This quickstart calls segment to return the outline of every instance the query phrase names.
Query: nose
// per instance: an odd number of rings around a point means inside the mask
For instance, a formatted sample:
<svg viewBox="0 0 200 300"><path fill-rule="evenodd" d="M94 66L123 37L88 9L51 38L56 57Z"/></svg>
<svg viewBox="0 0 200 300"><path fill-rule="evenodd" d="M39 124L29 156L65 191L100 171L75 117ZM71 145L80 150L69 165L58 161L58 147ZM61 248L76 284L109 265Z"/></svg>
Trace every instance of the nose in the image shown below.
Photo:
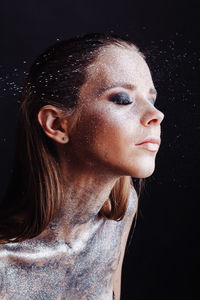
<svg viewBox="0 0 200 300"><path fill-rule="evenodd" d="M143 126L148 127L152 125L160 125L164 118L164 114L159 110L153 106L148 112L144 113L142 117L141 116L141 121L142 125L145 125Z"/></svg>

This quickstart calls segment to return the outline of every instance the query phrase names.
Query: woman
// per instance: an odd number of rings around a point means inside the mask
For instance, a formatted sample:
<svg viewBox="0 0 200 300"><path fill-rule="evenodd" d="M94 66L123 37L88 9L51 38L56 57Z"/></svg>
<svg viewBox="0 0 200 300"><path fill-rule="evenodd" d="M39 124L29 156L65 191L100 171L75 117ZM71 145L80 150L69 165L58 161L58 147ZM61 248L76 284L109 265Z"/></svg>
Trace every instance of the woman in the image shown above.
<svg viewBox="0 0 200 300"><path fill-rule="evenodd" d="M1 299L92 299L99 300L120 299L121 272L125 248L130 229L137 207L137 195L130 177L143 178L152 175L155 165L155 159L160 143L160 126L164 114L154 107L156 93L149 69L142 54L134 44L118 37L102 34L90 34L55 44L37 58L30 70L24 89L20 112L14 170L12 179L1 207L0 236L0 291Z"/></svg>

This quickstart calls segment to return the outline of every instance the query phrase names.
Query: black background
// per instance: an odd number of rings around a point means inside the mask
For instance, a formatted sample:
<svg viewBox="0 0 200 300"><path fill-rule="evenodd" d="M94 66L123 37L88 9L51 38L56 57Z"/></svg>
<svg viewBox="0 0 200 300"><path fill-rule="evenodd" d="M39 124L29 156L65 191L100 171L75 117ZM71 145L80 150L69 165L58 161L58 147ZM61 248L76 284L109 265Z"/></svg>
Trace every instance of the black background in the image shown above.
<svg viewBox="0 0 200 300"><path fill-rule="evenodd" d="M199 208L199 153L200 148L199 135L200 131L199 82L198 71L200 59L199 54L199 16L198 7L193 2L143 1L70 1L19 1L1 0L0 31L1 44L0 51L0 107L1 111L0 124L0 149L1 183L0 196L2 197L10 177L15 144L15 134L22 83L24 76L33 60L50 45L61 39L66 39L78 34L93 32L105 32L119 34L129 37L146 55L158 93L157 107L165 113L165 118L162 124L162 144L156 159L156 169L153 175L146 180L146 187L140 200L138 220L131 244L127 251L124 263L122 281L122 300L179 299L199 299L198 287L199 279Z"/></svg>

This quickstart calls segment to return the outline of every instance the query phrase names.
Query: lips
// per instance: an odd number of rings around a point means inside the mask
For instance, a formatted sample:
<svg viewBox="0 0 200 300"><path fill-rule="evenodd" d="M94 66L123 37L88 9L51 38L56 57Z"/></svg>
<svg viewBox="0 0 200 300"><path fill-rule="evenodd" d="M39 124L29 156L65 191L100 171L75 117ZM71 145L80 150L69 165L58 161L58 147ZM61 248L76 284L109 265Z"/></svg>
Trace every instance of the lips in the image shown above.
<svg viewBox="0 0 200 300"><path fill-rule="evenodd" d="M159 148L161 142L160 138L154 137L148 137L140 143L136 144L138 146L142 146L142 148L144 148L150 151L157 151Z"/></svg>
<svg viewBox="0 0 200 300"><path fill-rule="evenodd" d="M150 143L160 145L160 138L152 137L147 137L145 140L138 144L135 145L141 145L145 143Z"/></svg>

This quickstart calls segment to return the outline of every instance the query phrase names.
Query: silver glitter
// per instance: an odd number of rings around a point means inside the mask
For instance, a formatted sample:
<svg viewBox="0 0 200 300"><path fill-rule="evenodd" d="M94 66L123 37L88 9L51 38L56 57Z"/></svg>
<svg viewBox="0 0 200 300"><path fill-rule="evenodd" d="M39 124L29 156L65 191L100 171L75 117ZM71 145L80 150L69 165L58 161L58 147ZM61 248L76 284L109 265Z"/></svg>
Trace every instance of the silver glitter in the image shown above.
<svg viewBox="0 0 200 300"><path fill-rule="evenodd" d="M13 243L0 245L0 299L24 300L33 299L41 299L48 300L63 299L73 300L80 299L103 300L109 300L113 299L112 285L113 275L118 266L122 251L121 244L122 237L124 233L130 226L137 207L137 198L135 192L131 191L126 214L124 219L119 222L100 219L91 226L70 247L64 242L59 242L56 240L49 242L35 238L19 243Z"/></svg>

